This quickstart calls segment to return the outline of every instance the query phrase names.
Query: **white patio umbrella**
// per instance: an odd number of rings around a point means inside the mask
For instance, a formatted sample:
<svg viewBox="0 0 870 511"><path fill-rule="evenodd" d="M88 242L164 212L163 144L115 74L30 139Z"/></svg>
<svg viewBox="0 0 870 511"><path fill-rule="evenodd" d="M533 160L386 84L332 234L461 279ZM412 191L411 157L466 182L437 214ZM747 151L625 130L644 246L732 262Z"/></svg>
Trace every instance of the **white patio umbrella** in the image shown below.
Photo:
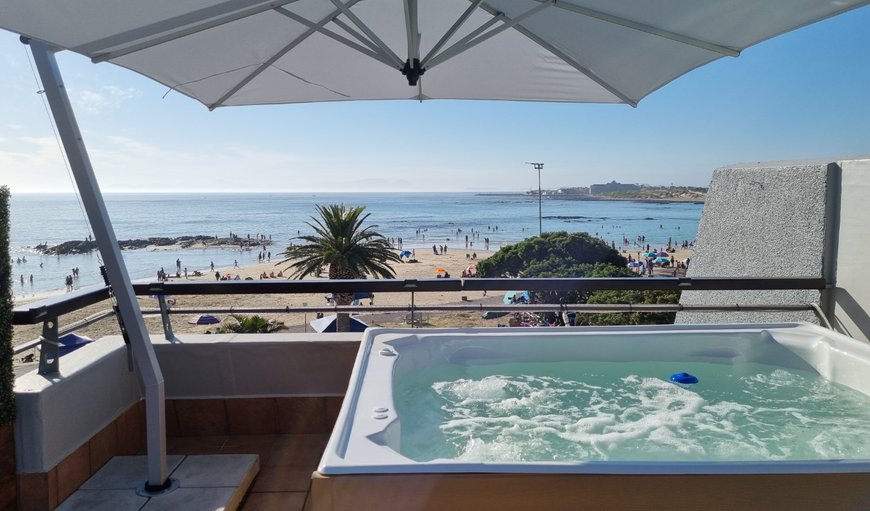
<svg viewBox="0 0 870 511"><path fill-rule="evenodd" d="M143 491L157 491L169 485L165 453L164 396L163 380L98 186L52 52L66 48L98 62L109 61L149 77L212 108L237 105L373 99L487 99L637 104L642 98L686 72L724 56L737 56L744 48L792 29L868 4L870 0L348 0L86 0L70 2L51 0L3 0L0 4L0 26L30 40L39 73L111 282L145 388L148 448L148 480Z"/></svg>
<svg viewBox="0 0 870 511"><path fill-rule="evenodd" d="M275 0L184 1L170 0L89 0L85 2L58 2L54 0L5 0L0 11L0 27L85 55L97 62L109 61L136 71L213 108L233 105L376 99L489 99L637 104L640 99L687 72L723 56L736 56L745 48L773 36L868 3L864 0L667 0L645 1L584 0Z"/></svg>

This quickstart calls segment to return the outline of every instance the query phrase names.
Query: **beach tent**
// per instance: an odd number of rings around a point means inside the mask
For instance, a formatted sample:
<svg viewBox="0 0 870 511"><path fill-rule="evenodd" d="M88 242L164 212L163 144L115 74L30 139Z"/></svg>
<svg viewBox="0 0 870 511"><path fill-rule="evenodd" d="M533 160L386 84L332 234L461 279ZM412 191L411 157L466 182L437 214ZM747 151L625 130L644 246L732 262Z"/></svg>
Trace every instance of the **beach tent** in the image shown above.
<svg viewBox="0 0 870 511"><path fill-rule="evenodd" d="M189 324L202 325L207 325L220 323L221 320L217 317L212 315L204 314L192 317L188 322Z"/></svg>
<svg viewBox="0 0 870 511"><path fill-rule="evenodd" d="M310 326L318 333L329 332L336 332L336 320L337 316L333 315L322 317L309 322ZM350 316L350 332L364 332L368 325L356 317Z"/></svg>
<svg viewBox="0 0 870 511"><path fill-rule="evenodd" d="M71 50L98 62L111 62L155 80L214 109L222 106L372 99L483 99L636 104L645 96L691 70L725 56L738 56L743 49L772 37L866 4L868 0L711 0L646 2L503 0L334 0L330 1L248 0L179 2L154 0L144 9L140 0L91 0L87 2L58 2L54 0L7 0L3 3L0 27L21 35L30 47L49 104L123 320L145 392L149 488L159 489L169 484L166 456L164 382L142 315L54 55L57 50ZM395 120L413 129L417 117Z"/></svg>

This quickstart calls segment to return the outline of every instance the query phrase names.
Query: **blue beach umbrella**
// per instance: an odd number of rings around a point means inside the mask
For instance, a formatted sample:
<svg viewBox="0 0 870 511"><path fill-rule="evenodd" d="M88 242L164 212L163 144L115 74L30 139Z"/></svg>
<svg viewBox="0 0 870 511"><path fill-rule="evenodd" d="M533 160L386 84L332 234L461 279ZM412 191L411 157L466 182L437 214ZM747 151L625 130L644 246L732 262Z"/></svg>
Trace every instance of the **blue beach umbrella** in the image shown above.
<svg viewBox="0 0 870 511"><path fill-rule="evenodd" d="M671 262L669 258L665 257L658 257L652 262L657 263L667 263L669 264Z"/></svg>
<svg viewBox="0 0 870 511"><path fill-rule="evenodd" d="M400 252L399 256L400 258L409 257L412 255L412 252L410 251L405 250L405 251Z"/></svg>
<svg viewBox="0 0 870 511"><path fill-rule="evenodd" d="M189 324L202 325L207 325L220 323L221 320L217 317L212 315L204 314L195 316L188 321Z"/></svg>
<svg viewBox="0 0 870 511"><path fill-rule="evenodd" d="M62 356L72 352L88 344L93 342L93 339L76 333L69 333L58 338L58 352L59 356ZM41 350L41 346L37 346L37 350Z"/></svg>
<svg viewBox="0 0 870 511"><path fill-rule="evenodd" d="M643 264L637 261L632 261L627 264L628 267L636 268L635 267L643 266L641 265Z"/></svg>
<svg viewBox="0 0 870 511"><path fill-rule="evenodd" d="M336 332L336 322L337 316L332 315L310 321L309 323L315 331L319 333L328 332ZM355 317L350 317L350 332L363 332L367 328L367 324Z"/></svg>
<svg viewBox="0 0 870 511"><path fill-rule="evenodd" d="M530 301L530 297L528 291L508 291L504 296L503 301L505 304L518 303L527 303Z"/></svg>
<svg viewBox="0 0 870 511"><path fill-rule="evenodd" d="M654 258L658 256L659 255L655 252L646 252L641 255L645 258Z"/></svg>

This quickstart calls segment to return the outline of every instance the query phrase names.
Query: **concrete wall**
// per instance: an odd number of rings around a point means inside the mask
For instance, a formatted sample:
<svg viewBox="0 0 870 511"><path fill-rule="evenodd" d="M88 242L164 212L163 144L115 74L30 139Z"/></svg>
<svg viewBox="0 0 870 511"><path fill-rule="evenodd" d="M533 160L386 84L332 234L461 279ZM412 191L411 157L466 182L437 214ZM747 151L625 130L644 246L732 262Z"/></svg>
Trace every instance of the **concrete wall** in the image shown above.
<svg viewBox="0 0 870 511"><path fill-rule="evenodd" d="M696 240L695 252L687 277L822 277L837 285L832 290L821 293L813 290L682 292L681 304L769 304L820 303L838 330L857 338L867 340L870 329L870 285L861 270L870 251L870 228L866 225L870 216L862 203L870 197L870 159L836 161L826 160L765 163L724 167L714 172ZM811 311L791 312L724 312L706 313L682 312L677 314L676 323L736 323L794 321L821 322Z"/></svg>
<svg viewBox="0 0 870 511"><path fill-rule="evenodd" d="M166 399L197 399L244 398L274 396L344 396L361 338L359 333L345 334L277 334L181 335L181 342L171 344L155 334L152 339L165 381ZM61 358L59 374L47 376L38 375L35 371L16 379L17 418L15 428L16 463L18 473L43 473L51 470L103 430L123 413L142 399L137 374L128 370L126 346L120 336L109 336Z"/></svg>

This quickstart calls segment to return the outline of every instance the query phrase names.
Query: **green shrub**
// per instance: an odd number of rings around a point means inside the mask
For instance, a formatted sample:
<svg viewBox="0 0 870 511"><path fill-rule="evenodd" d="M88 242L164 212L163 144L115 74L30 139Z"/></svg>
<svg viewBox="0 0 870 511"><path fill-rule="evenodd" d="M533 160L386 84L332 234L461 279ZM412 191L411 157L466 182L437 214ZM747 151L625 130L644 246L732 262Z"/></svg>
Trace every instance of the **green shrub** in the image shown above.
<svg viewBox="0 0 870 511"><path fill-rule="evenodd" d="M10 192L7 186L0 186L0 426L10 423L15 419L14 376L12 367L13 357L12 341L13 337L13 301L11 287L10 225Z"/></svg>

